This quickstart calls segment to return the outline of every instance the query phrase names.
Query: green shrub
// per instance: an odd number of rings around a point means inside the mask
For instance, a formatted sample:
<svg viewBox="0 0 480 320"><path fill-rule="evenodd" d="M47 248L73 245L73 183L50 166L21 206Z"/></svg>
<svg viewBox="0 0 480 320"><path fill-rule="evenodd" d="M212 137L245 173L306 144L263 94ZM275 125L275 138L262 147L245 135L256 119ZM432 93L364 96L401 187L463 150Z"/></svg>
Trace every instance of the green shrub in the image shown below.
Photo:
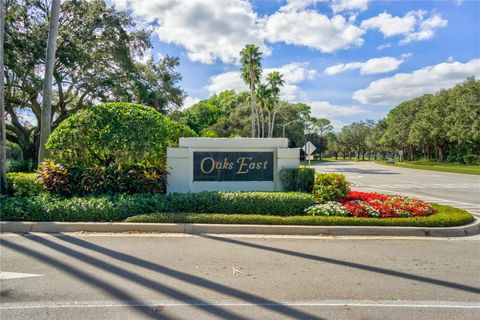
<svg viewBox="0 0 480 320"><path fill-rule="evenodd" d="M316 175L313 193L316 202L337 201L346 198L350 190L350 185L343 174L333 173L323 173Z"/></svg>
<svg viewBox="0 0 480 320"><path fill-rule="evenodd" d="M25 160L9 160L11 161L7 161L7 172L32 172L36 171L37 163L31 161Z"/></svg>
<svg viewBox="0 0 480 320"><path fill-rule="evenodd" d="M303 214L303 210L314 203L313 196L309 194L292 192L287 193L281 192L203 192L199 193L177 194L166 196L165 212L190 212L207 213L220 212L224 213L267 214L287 216Z"/></svg>
<svg viewBox="0 0 480 320"><path fill-rule="evenodd" d="M78 168L72 168L68 169L51 161L48 161L41 164L39 175L47 189L55 194L67 196L78 195L126 193L165 193L166 181L166 172L160 168L146 166L138 164L125 167L113 164L106 168L102 167L98 167L82 169Z"/></svg>
<svg viewBox="0 0 480 320"><path fill-rule="evenodd" d="M293 191L306 192L311 193L313 190L314 181L315 177L315 168L310 168L303 167L301 168L285 168L281 170L279 174L282 185L284 191Z"/></svg>
<svg viewBox="0 0 480 320"><path fill-rule="evenodd" d="M133 195L119 194L108 196L98 196L65 198L47 193L30 197L5 197L1 199L1 220L6 221L118 221L130 216L158 212L215 212L253 214L266 214L286 216L303 214L303 209L310 206L314 203L312 195L303 193L259 192L232 193L210 192L205 193L164 195L150 194L137 194Z"/></svg>
<svg viewBox="0 0 480 320"><path fill-rule="evenodd" d="M6 175L7 180L7 184L9 188L9 193L14 196L34 196L46 191L46 190L42 182L36 173L27 173L15 172L11 172Z"/></svg>
<svg viewBox="0 0 480 320"><path fill-rule="evenodd" d="M151 107L128 103L105 103L79 111L62 122L51 134L47 144L52 160L68 168L108 167L112 164L126 166L142 163L157 166L165 166L165 159L166 147L176 144L179 136L191 136L196 135L190 128L167 118Z"/></svg>

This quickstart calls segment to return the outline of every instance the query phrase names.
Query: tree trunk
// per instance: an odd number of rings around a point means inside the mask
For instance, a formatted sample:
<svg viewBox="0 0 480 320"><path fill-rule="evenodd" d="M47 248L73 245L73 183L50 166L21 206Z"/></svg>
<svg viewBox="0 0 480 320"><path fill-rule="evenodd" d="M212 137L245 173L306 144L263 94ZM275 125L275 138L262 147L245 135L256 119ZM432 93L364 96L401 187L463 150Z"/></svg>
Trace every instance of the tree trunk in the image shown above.
<svg viewBox="0 0 480 320"><path fill-rule="evenodd" d="M0 5L0 69L0 133L0 194L8 194L8 188L6 180L6 137L5 114L4 87L4 39L5 21L4 10L5 6L4 4L4 0L0 0Z"/></svg>
<svg viewBox="0 0 480 320"><path fill-rule="evenodd" d="M53 77L55 58L57 36L58 36L59 13L60 7L60 0L52 0L50 19L50 27L49 31L47 49L45 67L45 74L43 88L42 107L40 129L40 145L38 159L38 166L47 156L47 150L45 146L51 131L52 109L52 93Z"/></svg>

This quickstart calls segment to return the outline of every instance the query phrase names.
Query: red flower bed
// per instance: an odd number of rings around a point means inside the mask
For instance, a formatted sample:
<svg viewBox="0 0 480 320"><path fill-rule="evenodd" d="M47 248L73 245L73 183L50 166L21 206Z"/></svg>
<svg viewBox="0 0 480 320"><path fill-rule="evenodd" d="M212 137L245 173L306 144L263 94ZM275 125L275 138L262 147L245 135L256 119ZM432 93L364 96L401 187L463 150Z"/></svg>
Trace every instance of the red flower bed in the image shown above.
<svg viewBox="0 0 480 320"><path fill-rule="evenodd" d="M388 195L376 193L352 191L348 194L346 199L339 202L355 217L379 217L383 218L394 217L404 217L427 216L433 214L435 211L431 205L423 201L417 199L395 195Z"/></svg>

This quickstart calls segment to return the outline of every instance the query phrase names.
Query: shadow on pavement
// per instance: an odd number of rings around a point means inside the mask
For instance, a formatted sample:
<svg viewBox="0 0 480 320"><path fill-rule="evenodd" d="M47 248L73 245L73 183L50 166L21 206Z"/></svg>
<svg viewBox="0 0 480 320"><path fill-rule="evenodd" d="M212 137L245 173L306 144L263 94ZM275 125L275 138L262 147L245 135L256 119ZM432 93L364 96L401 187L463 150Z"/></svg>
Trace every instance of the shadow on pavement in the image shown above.
<svg viewBox="0 0 480 320"><path fill-rule="evenodd" d="M185 282L189 284L220 293L239 299L245 302L256 304L261 307L277 313L284 317L288 316L295 319L323 319L316 316L277 302L270 300L196 276L169 268L152 262L113 250L73 237L67 235L55 236L58 239L77 246L99 253L106 255L115 259L148 269ZM241 316L219 307L210 305L206 302L179 291L160 284L131 272L118 267L44 238L30 234L26 238L41 244L96 267L115 274L151 289L187 303L193 303L195 307L199 308L225 319L246 319Z"/></svg>
<svg viewBox="0 0 480 320"><path fill-rule="evenodd" d="M156 311L149 307L141 306L142 302L131 295L117 288L102 280L87 274L76 268L58 260L26 247L16 244L2 238L2 245L16 251L32 257L64 272L86 283L88 283L113 296L118 299L129 303L133 309L147 317L154 319L174 319L165 315L159 315Z"/></svg>
<svg viewBox="0 0 480 320"><path fill-rule="evenodd" d="M473 293L480 294L480 288L470 286L428 277L420 276L403 272L352 262L331 258L298 252L285 249L277 248L238 240L234 239L202 234L201 237L218 241L254 248L302 258L306 259L358 269L382 274L431 284Z"/></svg>

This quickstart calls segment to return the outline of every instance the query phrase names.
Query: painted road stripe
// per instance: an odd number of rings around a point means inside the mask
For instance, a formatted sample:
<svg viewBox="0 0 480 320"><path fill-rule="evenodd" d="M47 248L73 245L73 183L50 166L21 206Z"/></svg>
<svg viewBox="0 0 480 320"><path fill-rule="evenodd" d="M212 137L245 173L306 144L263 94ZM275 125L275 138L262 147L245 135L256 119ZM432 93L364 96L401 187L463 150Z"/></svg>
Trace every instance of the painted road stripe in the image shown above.
<svg viewBox="0 0 480 320"><path fill-rule="evenodd" d="M3 280L16 279L22 278L39 277L44 275L38 274L20 273L8 272L4 272L0 271L0 280Z"/></svg>
<svg viewBox="0 0 480 320"><path fill-rule="evenodd" d="M1 303L0 310L32 309L47 308L101 308L124 307L153 307L157 306L170 307L209 306L243 307L266 306L318 307L358 307L399 308L447 308L470 309L480 309L480 304L477 302L455 301L431 301L387 300L382 301L360 300L340 300L308 301L292 302L288 301L272 302L246 302L224 301L210 301L198 303L194 301L190 302L185 302L158 300L148 300L140 302L136 301L124 301L108 300L106 301L56 301L34 302Z"/></svg>

